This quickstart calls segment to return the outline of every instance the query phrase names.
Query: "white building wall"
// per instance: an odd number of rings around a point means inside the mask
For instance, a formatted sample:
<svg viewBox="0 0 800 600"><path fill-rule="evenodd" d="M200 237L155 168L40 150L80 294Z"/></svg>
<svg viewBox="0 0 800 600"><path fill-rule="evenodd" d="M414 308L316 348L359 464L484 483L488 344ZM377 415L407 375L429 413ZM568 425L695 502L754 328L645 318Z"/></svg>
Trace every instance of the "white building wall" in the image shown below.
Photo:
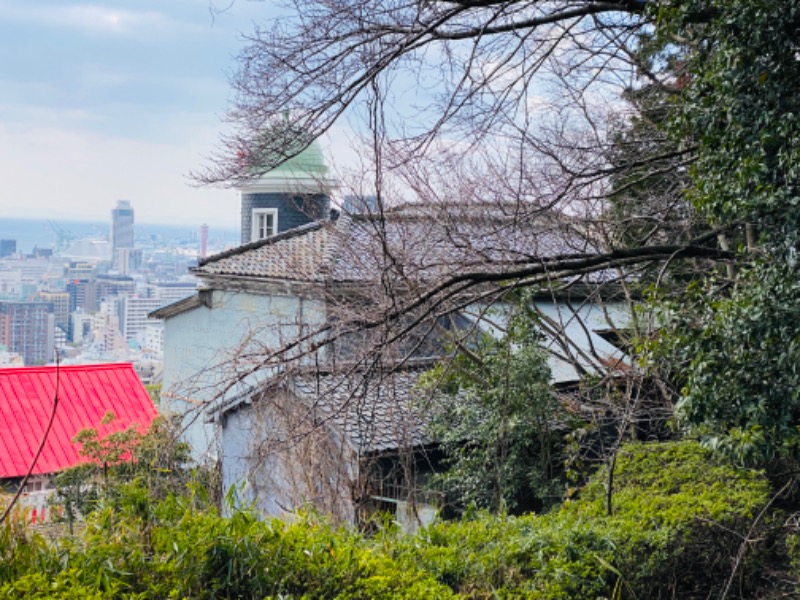
<svg viewBox="0 0 800 600"><path fill-rule="evenodd" d="M81 343L87 340L84 338L91 338L92 324L94 320L93 316L87 313L80 311L71 313L72 336L71 341L73 343ZM88 330L85 336L84 334L84 329Z"/></svg>
<svg viewBox="0 0 800 600"><path fill-rule="evenodd" d="M223 492L234 491L236 499L244 506L254 505L264 516L283 518L302 509L312 508L340 522L355 524L356 512L352 494L356 486L357 471L355 454L327 428L314 426L307 421L308 412L301 400L283 391L278 391L270 397L243 404L226 414L220 424L221 448L220 460ZM298 431L306 432L288 445L286 440L298 435Z"/></svg>
<svg viewBox="0 0 800 600"><path fill-rule="evenodd" d="M296 339L302 330L298 323L305 323L304 332L325 322L325 305L323 301L295 296L214 290L211 294L211 307L201 305L166 319L164 335L164 371L162 395L162 406L173 413L183 415L186 440L192 448L194 457L199 460L218 458L217 428L215 424L207 422L209 408L246 393L256 384L271 377L274 373L257 367L258 356L271 347L275 349L288 340Z"/></svg>
<svg viewBox="0 0 800 600"><path fill-rule="evenodd" d="M148 314L161 306L163 302L156 298L141 298L126 296L123 298L121 326L121 330L126 341L136 340L137 336L144 336L144 332L147 326L155 320L148 318Z"/></svg>
<svg viewBox="0 0 800 600"><path fill-rule="evenodd" d="M551 382L555 384L575 382L583 378L581 372L603 374L604 370L619 361L625 362L627 355L597 333L616 329L625 330L630 324L630 310L624 302L601 303L578 299L573 301L561 300L557 301L537 299L533 303L534 312L539 315L542 346L547 353L547 360L551 373ZM469 313L483 332L498 337L502 336L508 321L508 306L496 305L490 308L485 306L474 306Z"/></svg>
<svg viewBox="0 0 800 600"><path fill-rule="evenodd" d="M164 322L159 320L152 320L146 326L144 332L143 350L147 352L154 357L159 358L163 357Z"/></svg>

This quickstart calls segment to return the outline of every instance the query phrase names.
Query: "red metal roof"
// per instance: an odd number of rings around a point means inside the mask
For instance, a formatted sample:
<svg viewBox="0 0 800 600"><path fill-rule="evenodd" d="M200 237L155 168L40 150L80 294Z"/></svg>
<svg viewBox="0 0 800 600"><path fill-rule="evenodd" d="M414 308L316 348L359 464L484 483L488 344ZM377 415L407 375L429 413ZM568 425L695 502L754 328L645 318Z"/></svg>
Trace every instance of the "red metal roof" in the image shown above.
<svg viewBox="0 0 800 600"><path fill-rule="evenodd" d="M96 427L101 438L135 424L146 430L158 412L130 363L58 366L59 401L53 426L33 473L51 473L75 465L84 460L79 454L79 447L71 441L80 430ZM0 369L0 478L23 476L27 471L39 445L51 414L56 387L56 366ZM109 424L100 424L104 416L110 410L117 418Z"/></svg>

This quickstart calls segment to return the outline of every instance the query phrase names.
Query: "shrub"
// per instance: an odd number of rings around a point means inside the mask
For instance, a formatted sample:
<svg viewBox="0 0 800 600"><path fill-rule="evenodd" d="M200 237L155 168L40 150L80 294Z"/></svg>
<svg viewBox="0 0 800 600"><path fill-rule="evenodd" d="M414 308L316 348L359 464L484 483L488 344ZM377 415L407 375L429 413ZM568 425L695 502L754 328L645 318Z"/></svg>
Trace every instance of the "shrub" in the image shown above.
<svg viewBox="0 0 800 600"><path fill-rule="evenodd" d="M119 487L119 492L90 516L81 538L66 537L54 543L6 523L0 533L0 598L291 598L361 600L376 598L529 598L536 599L717 597L731 574L742 537L769 499L769 485L762 473L735 468L692 442L623 446L617 462L614 515L605 515L605 473L598 473L578 499L544 515L506 516L479 513L455 522L434 524L411 537L388 527L369 537L332 525L316 514L301 515L292 523L260 519L248 510L223 518L212 508L200 508L190 495L153 501L147 484L139 481ZM766 554L751 551L741 565L736 591L743 597L758 597L761 572L772 566ZM790 539L790 552L796 560L798 543ZM763 531L754 531L753 539L764 539Z"/></svg>
<svg viewBox="0 0 800 600"><path fill-rule="evenodd" d="M618 457L614 497L615 513L609 517L605 515L605 472L596 474L579 499L543 516L530 515L517 518L483 515L476 519L434 525L414 538L397 545L395 553L412 556L417 564L460 593L472 598L508 597L553 598L639 597L644 598L706 597L719 591L730 575L741 540L735 533L745 533L756 513L768 502L770 487L762 473L736 468L692 442L626 445ZM759 585L759 563L750 561L742 578L744 592Z"/></svg>
<svg viewBox="0 0 800 600"><path fill-rule="evenodd" d="M55 544L37 544L32 550L30 541L19 536L6 544L4 556L17 563L14 571L3 571L0 580L0 598L195 598L336 598L356 600L374 598L453 598L452 591L422 570L401 566L386 553L374 551L373 542L354 531L334 527L316 515L307 515L292 523L259 519L249 511L240 511L228 518L221 517L211 508L196 511L191 498L170 497L160 502L152 502L145 483L137 482L119 487L112 501L89 515L83 536L76 543L65 537Z"/></svg>

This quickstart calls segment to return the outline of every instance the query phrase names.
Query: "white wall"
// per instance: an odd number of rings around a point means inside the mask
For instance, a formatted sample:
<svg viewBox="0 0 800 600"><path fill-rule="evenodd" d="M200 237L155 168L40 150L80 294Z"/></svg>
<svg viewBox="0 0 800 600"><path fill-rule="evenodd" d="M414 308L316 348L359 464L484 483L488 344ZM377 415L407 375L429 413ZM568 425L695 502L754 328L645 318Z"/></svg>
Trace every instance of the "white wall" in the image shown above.
<svg viewBox="0 0 800 600"><path fill-rule="evenodd" d="M287 295L271 295L215 290L212 294L211 307L199 306L166 319L164 335L164 374L161 404L172 412L184 415L185 435L196 459L216 458L218 453L216 425L206 422L209 408L246 392L259 381L265 381L275 373L271 369L259 368L259 358L271 349L276 349L288 340L296 339L301 330L298 323L305 322L307 327L314 327L325 321L325 306L323 301Z"/></svg>

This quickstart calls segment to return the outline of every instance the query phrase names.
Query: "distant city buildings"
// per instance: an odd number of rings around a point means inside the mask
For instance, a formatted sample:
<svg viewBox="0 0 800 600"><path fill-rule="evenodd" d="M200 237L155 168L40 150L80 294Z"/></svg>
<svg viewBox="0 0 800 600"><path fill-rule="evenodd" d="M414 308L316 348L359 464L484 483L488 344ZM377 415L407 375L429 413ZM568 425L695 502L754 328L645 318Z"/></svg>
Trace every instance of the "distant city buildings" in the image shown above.
<svg viewBox="0 0 800 600"><path fill-rule="evenodd" d="M53 360L55 340L55 321L53 309L53 305L45 302L10 302L0 301L0 344L6 351L19 354L23 357L26 365L37 365L49 363Z"/></svg>
<svg viewBox="0 0 800 600"><path fill-rule="evenodd" d="M150 319L145 328L144 341L142 349L146 354L152 356L163 357L164 337L164 324L162 320Z"/></svg>
<svg viewBox="0 0 800 600"><path fill-rule="evenodd" d="M0 242L0 258L14 255L16 252L16 240L10 239L2 239Z"/></svg>
<svg viewBox="0 0 800 600"><path fill-rule="evenodd" d="M88 263L82 263L70 262L65 265L64 269L66 281L66 290L69 295L69 309L71 313L77 310L93 311L98 309L96 289L96 270L94 266Z"/></svg>
<svg viewBox="0 0 800 600"><path fill-rule="evenodd" d="M22 298L22 291L23 287L22 274L20 270L0 270L0 300L12 300Z"/></svg>
<svg viewBox="0 0 800 600"><path fill-rule="evenodd" d="M16 353L10 352L4 350L0 350L0 368L16 367L20 367L24 366L24 360L22 356Z"/></svg>
<svg viewBox="0 0 800 600"><path fill-rule="evenodd" d="M196 282L193 277L190 281L176 281L156 282L148 287L148 297L156 298L160 301L160 305L166 305L194 294L197 288Z"/></svg>
<svg viewBox="0 0 800 600"><path fill-rule="evenodd" d="M55 326L61 330L66 337L69 333L70 299L69 293L65 291L39 291L36 297L37 300L52 305Z"/></svg>
<svg viewBox="0 0 800 600"><path fill-rule="evenodd" d="M116 275L108 274L106 275L97 275L95 281L96 295L98 299L101 299L113 296L132 295L136 293L136 283L133 277L126 275Z"/></svg>
<svg viewBox="0 0 800 600"><path fill-rule="evenodd" d="M237 242L235 232L223 244L220 237L211 237L208 225L182 231L173 236L141 232L137 239L134 228L134 211L130 201L121 200L112 209L108 237L97 226L84 237L74 234L70 225L65 227L48 220L43 227L45 233L58 238L55 253L44 240L22 236L27 249L33 246L33 251L20 252L19 240L0 240L0 366L28 366L53 362L56 350L63 365L122 360L133 362L139 375L156 381L161 375L161 358L163 354L163 321L147 317L149 312L193 294L196 290L196 279L188 273L200 256L224 250Z"/></svg>
<svg viewBox="0 0 800 600"><path fill-rule="evenodd" d="M70 343L76 345L92 342L93 324L94 319L92 315L81 310L71 313L70 318Z"/></svg>
<svg viewBox="0 0 800 600"><path fill-rule="evenodd" d="M152 320L148 318L148 314L164 304L159 298L147 298L124 296L121 300L121 310L120 329L126 341L129 342L135 341L143 345L145 330L148 324Z"/></svg>

